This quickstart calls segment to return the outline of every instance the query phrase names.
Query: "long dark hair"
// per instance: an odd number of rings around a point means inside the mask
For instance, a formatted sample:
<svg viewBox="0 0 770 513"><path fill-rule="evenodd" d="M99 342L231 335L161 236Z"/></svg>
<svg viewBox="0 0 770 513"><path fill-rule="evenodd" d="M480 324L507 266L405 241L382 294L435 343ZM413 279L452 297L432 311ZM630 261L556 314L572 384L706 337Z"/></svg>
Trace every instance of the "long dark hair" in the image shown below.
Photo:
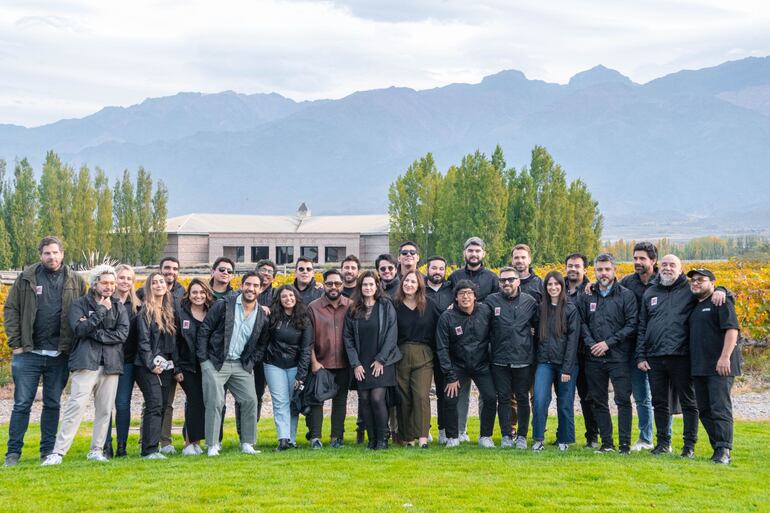
<svg viewBox="0 0 770 513"><path fill-rule="evenodd" d="M367 270L360 274L357 280L356 286L352 296L352 300L350 305L349 312L350 316L354 319L362 319L366 317L367 306L364 303L364 298L361 292L363 281L366 278L372 278L375 282L375 291L374 298L377 303L382 296L381 282L377 272L371 270Z"/></svg>
<svg viewBox="0 0 770 513"><path fill-rule="evenodd" d="M540 317L539 334L541 340L547 340L550 336L561 337L566 333L567 322L566 317L566 302L567 302L565 281L561 273L557 271L551 271L546 276L543 283L544 291L540 304ZM553 327L553 332L549 330L551 311L550 306L551 302L551 298L547 291L547 286L550 279L554 279L560 284L561 290L557 302L554 314Z"/></svg>
<svg viewBox="0 0 770 513"><path fill-rule="evenodd" d="M411 270L401 277L401 282L395 296L394 301L396 305L403 304L406 295L403 290L403 285L406 278L410 275L414 275L417 282L417 289L415 293L416 304L418 312L423 315L425 311L427 301L426 296L425 283L421 274L415 270Z"/></svg>
<svg viewBox="0 0 770 513"><path fill-rule="evenodd" d="M274 328L283 322L287 322L292 325L295 329L302 330L309 326L309 318L307 306L303 303L297 290L293 285L287 284L276 289L273 298L270 308L271 313L270 318L270 327ZM285 290L288 290L294 295L296 302L291 316L287 315L280 300L281 293Z"/></svg>

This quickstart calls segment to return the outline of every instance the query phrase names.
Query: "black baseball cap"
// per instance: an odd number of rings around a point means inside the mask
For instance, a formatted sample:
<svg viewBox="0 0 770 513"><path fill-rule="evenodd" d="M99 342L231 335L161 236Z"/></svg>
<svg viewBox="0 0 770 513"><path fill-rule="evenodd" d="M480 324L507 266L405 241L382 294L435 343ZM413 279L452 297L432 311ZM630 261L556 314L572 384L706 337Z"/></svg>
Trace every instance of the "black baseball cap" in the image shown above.
<svg viewBox="0 0 770 513"><path fill-rule="evenodd" d="M704 276L710 279L710 281L715 281L715 276L712 271L704 268L696 268L698 269L693 269L687 272L687 277L692 278L696 274Z"/></svg>

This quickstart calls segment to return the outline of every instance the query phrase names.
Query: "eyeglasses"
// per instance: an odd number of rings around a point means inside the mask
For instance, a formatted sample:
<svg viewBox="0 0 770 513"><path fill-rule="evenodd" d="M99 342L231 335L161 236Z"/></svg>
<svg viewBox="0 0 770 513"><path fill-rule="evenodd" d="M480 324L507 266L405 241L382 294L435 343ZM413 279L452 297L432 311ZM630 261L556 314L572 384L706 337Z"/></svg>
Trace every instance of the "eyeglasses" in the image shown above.
<svg viewBox="0 0 770 513"><path fill-rule="evenodd" d="M462 290L464 291L459 291L457 294L457 296L475 296L475 295L474 291L470 290Z"/></svg>
<svg viewBox="0 0 770 513"><path fill-rule="evenodd" d="M312 267L298 267L295 269L299 272L311 272L315 269Z"/></svg>
<svg viewBox="0 0 770 513"><path fill-rule="evenodd" d="M400 255L415 255L417 254L417 250L409 250L403 249L401 250L400 251Z"/></svg>
<svg viewBox="0 0 770 513"><path fill-rule="evenodd" d="M504 284L513 283L520 278L516 277L514 278L499 278L499 282Z"/></svg>
<svg viewBox="0 0 770 513"><path fill-rule="evenodd" d="M329 288L339 288L343 287L343 282L341 281L328 281L324 282L324 285Z"/></svg>
<svg viewBox="0 0 770 513"><path fill-rule="evenodd" d="M269 268L263 268L265 267L258 269L258 272L261 274L274 275L274 270Z"/></svg>
<svg viewBox="0 0 770 513"><path fill-rule="evenodd" d="M229 274L233 274L233 269L222 267L218 267L216 270L221 273Z"/></svg>
<svg viewBox="0 0 770 513"><path fill-rule="evenodd" d="M391 266L393 265L389 266L383 266L379 268L379 271L382 272L387 272L395 270L395 266Z"/></svg>
<svg viewBox="0 0 770 513"><path fill-rule="evenodd" d="M690 279L691 283L699 283L697 284L704 283L709 281L711 280L707 277L703 276L703 277L696 278L694 277Z"/></svg>

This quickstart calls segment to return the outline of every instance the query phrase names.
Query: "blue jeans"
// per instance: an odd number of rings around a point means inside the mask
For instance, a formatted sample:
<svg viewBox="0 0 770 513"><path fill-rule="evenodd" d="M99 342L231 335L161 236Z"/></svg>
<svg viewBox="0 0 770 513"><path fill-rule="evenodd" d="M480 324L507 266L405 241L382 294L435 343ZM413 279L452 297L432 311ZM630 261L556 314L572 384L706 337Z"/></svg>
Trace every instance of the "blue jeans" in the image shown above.
<svg viewBox="0 0 770 513"><path fill-rule="evenodd" d="M653 412L651 398L651 393L647 373L638 369L635 359L630 362L631 370L631 380L633 397L636 404L636 409L638 418L639 438L648 443L652 443L653 439Z"/></svg>
<svg viewBox="0 0 770 513"><path fill-rule="evenodd" d="M296 367L285 369L270 364L264 363L264 369L265 379L271 395L273 408L273 416L276 427L278 439L289 439L291 443L296 443L296 435L298 419L298 415L292 415L291 408L291 400L293 393L295 380L297 371Z"/></svg>
<svg viewBox="0 0 770 513"><path fill-rule="evenodd" d="M53 452L60 415L60 399L68 378L68 356L64 354L54 357L44 356L29 352L12 355L12 375L14 383L14 403L9 426L9 433L7 454L21 454L25 436L29 423L30 412L41 377L43 384L43 407L40 422L40 454L42 458Z"/></svg>
<svg viewBox="0 0 770 513"><path fill-rule="evenodd" d="M135 367L134 363L124 363L123 372L118 381L118 385L115 402L115 423L117 434L117 440L124 443L127 441L131 418L130 408L132 395L135 381L134 374ZM112 421L110 424L105 442L105 446L112 444Z"/></svg>
<svg viewBox="0 0 770 513"><path fill-rule="evenodd" d="M574 400L578 370L577 365L572 373L568 382L561 382L562 369L560 364L540 363L536 367L534 387L533 440L543 442L549 406L551 402L551 388L556 387L558 420L557 437L557 442L567 444L575 442L574 412Z"/></svg>

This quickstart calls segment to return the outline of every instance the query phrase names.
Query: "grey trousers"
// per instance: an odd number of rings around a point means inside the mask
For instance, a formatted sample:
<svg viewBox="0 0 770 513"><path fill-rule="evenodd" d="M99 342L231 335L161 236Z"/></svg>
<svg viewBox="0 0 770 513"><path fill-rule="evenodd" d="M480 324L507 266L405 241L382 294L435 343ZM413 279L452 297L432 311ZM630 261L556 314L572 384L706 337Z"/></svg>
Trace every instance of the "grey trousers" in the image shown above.
<svg viewBox="0 0 770 513"><path fill-rule="evenodd" d="M241 420L240 442L252 444L256 443L257 398L253 374L244 370L239 360L226 360L220 370L216 370L210 361L206 361L201 364L203 395L205 408L205 433L207 446L211 447L219 443L222 418L222 409L225 403L224 390L225 384L240 406Z"/></svg>

